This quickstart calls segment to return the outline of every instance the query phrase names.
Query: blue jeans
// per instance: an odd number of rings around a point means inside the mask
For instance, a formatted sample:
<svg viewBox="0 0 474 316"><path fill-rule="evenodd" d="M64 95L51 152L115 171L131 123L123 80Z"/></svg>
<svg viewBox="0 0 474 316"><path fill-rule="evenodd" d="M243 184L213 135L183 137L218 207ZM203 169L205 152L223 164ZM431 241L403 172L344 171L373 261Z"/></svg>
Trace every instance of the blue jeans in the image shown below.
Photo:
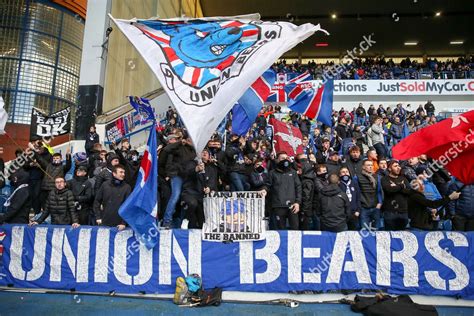
<svg viewBox="0 0 474 316"><path fill-rule="evenodd" d="M230 174L231 188L232 191L246 191L250 189L250 184L249 184L245 175L237 172L231 172Z"/></svg>
<svg viewBox="0 0 474 316"><path fill-rule="evenodd" d="M374 227L377 231L380 227L380 209L374 208L361 208L360 217L360 225L361 229L367 229L369 228L372 221L374 221Z"/></svg>
<svg viewBox="0 0 474 316"><path fill-rule="evenodd" d="M356 124L361 126L364 125L365 125L365 117L363 116L356 116Z"/></svg>
<svg viewBox="0 0 474 316"><path fill-rule="evenodd" d="M182 189L183 180L180 176L175 176L170 179L171 187L171 196L169 200L165 211L164 217L163 221L165 225L171 223L173 215L175 211L175 208L180 196Z"/></svg>

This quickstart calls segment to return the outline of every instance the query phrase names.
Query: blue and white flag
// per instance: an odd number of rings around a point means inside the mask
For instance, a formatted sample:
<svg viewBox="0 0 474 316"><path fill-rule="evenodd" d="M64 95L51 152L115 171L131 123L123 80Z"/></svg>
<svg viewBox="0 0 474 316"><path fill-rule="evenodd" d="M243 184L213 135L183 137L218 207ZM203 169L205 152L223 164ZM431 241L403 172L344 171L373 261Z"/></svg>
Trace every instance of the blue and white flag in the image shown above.
<svg viewBox="0 0 474 316"><path fill-rule="evenodd" d="M235 104L232 110L232 132L239 135L245 135L256 119L260 110L267 99L270 93L273 82L275 81L276 75L273 70L269 69L258 79L251 86L239 100L237 104Z"/></svg>
<svg viewBox="0 0 474 316"><path fill-rule="evenodd" d="M157 178L158 174L157 148L156 143L156 131L154 123L151 127L146 149L142 158L138 176L135 187L132 192L126 200L121 206L119 210L119 215L129 224L136 234L137 239L149 249L153 248L159 240L158 236L157 219L157 196L158 182Z"/></svg>
<svg viewBox="0 0 474 316"><path fill-rule="evenodd" d="M153 111L153 109L148 99L135 96L129 96L130 103L133 108L139 113L141 120L141 124L144 124L152 120L155 120L155 115Z"/></svg>
<svg viewBox="0 0 474 316"><path fill-rule="evenodd" d="M296 84L290 84L285 87L285 89L290 99L288 106L291 110L303 114L311 119L315 118L321 122L328 126L332 126L332 121L331 117L333 108L333 95L334 85L333 80L329 80L324 84L320 85L316 90L312 88L304 90Z"/></svg>
<svg viewBox="0 0 474 316"><path fill-rule="evenodd" d="M156 76L167 93L181 117L195 145L198 153L206 146L208 140L224 117L247 90L279 57L302 41L321 29L319 25L305 24L299 26L286 22L270 22L260 21L258 14L244 16L201 18L192 19L186 18L139 20L119 20L111 17L114 22L131 42L142 56Z"/></svg>

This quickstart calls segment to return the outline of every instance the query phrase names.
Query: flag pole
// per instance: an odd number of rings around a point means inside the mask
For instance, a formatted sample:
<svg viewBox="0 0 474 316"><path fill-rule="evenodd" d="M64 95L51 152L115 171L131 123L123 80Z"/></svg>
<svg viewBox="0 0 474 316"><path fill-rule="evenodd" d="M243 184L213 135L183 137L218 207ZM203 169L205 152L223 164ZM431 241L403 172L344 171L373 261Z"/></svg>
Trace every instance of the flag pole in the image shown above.
<svg viewBox="0 0 474 316"><path fill-rule="evenodd" d="M14 144L20 148L23 147L17 143L5 130L5 135L12 141L13 141ZM53 180L54 180L52 176L43 169L40 165L41 164L37 164L37 166L42 172Z"/></svg>

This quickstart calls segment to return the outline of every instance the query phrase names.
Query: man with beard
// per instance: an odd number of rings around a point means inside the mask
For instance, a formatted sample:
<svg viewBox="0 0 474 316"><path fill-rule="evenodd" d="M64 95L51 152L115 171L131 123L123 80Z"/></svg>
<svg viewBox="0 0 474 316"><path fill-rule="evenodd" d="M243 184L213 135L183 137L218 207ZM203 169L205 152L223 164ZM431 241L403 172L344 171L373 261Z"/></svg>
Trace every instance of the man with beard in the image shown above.
<svg viewBox="0 0 474 316"><path fill-rule="evenodd" d="M362 166L361 151L360 149L356 144L349 149L349 155L347 156L343 165L349 169L351 175L356 176L360 175L362 170Z"/></svg>
<svg viewBox="0 0 474 316"><path fill-rule="evenodd" d="M74 198L75 206L79 216L79 223L82 225L95 225L95 221L91 221L92 209L93 196L92 189L92 185L87 176L87 169L85 166L81 166L76 169L75 174L73 178L67 182L67 187L73 192Z"/></svg>
<svg viewBox="0 0 474 316"><path fill-rule="evenodd" d="M388 168L389 174L381 179L381 184L384 194L383 206L385 229L391 231L404 230L408 223L408 204L407 202L410 191L409 183L405 176L401 175L401 168L398 161L393 160L388 163Z"/></svg>
<svg viewBox="0 0 474 316"><path fill-rule="evenodd" d="M361 204L360 223L361 229L369 229L373 221L374 225L374 229L378 230L380 226L380 211L382 204L382 200L378 193L379 188L379 184L376 176L373 169L373 162L367 159L363 161L362 171L361 174L358 178L361 191Z"/></svg>

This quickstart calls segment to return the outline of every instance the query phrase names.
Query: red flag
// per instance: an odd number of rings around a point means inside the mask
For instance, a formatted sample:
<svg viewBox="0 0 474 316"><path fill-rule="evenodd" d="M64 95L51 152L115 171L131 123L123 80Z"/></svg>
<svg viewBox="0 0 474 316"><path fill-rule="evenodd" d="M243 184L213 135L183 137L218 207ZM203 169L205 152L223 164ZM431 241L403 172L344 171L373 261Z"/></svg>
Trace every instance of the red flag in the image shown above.
<svg viewBox="0 0 474 316"><path fill-rule="evenodd" d="M303 153L302 139L302 135L300 130L290 124L286 124L273 118L270 120L270 124L273 125L274 130L275 152L284 151L290 156L295 156L298 154Z"/></svg>
<svg viewBox="0 0 474 316"><path fill-rule="evenodd" d="M455 117L449 118L431 126L424 128L412 134L393 147L392 152L394 158L403 160L425 154L439 162L438 165L443 166L464 184L474 184L474 111L470 111Z"/></svg>

